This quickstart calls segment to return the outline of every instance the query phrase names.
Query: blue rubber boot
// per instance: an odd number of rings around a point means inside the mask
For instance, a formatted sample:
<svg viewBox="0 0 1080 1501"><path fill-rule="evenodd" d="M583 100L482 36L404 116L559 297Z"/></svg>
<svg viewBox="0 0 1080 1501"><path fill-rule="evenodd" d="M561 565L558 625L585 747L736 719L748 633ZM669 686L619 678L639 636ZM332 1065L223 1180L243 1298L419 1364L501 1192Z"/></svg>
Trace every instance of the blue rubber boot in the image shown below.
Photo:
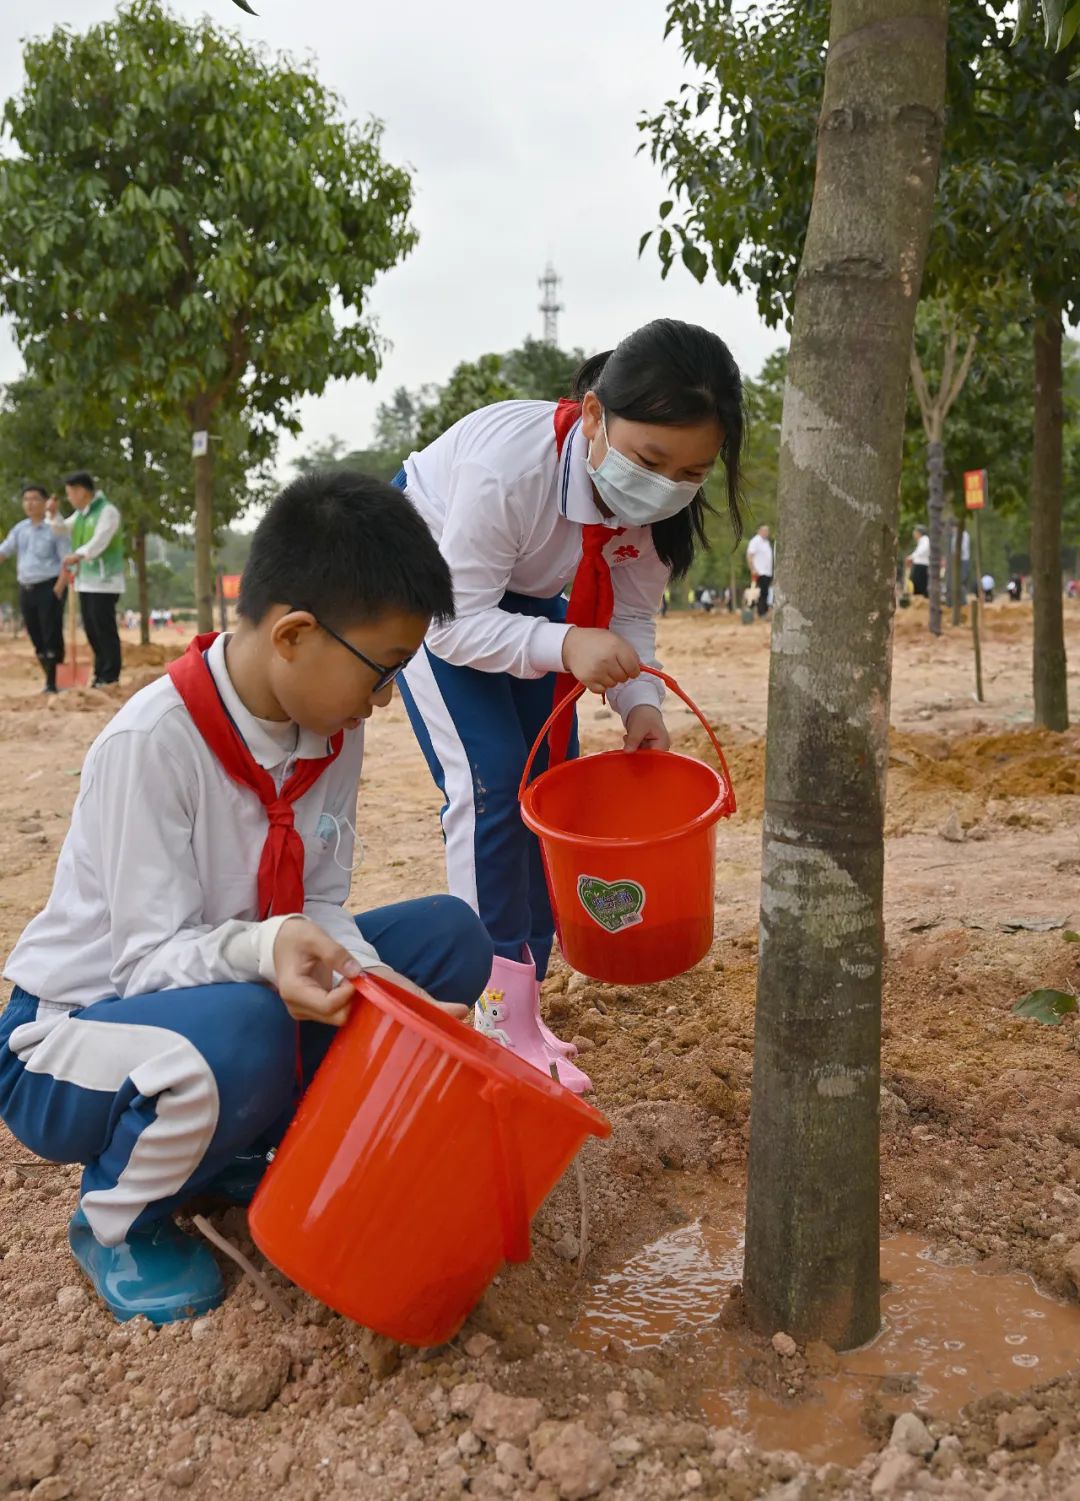
<svg viewBox="0 0 1080 1501"><path fill-rule="evenodd" d="M130 1232L126 1240L111 1248L98 1243L80 1206L69 1223L68 1238L74 1257L118 1322L142 1315L156 1325L205 1314L224 1301L224 1286L218 1266L208 1248L186 1235L169 1218Z"/></svg>
<svg viewBox="0 0 1080 1501"><path fill-rule="evenodd" d="M200 1190L201 1194L221 1197L233 1204L246 1207L250 1204L269 1164L266 1154L243 1154L236 1157Z"/></svg>

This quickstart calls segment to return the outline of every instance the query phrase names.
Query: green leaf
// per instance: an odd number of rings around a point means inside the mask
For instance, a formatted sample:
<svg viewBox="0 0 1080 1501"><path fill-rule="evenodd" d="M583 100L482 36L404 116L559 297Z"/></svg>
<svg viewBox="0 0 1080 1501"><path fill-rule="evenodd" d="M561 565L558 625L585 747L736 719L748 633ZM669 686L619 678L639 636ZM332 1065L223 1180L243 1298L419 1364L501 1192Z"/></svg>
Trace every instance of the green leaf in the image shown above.
<svg viewBox="0 0 1080 1501"><path fill-rule="evenodd" d="M1034 0L1019 0L1016 23L1013 31L1012 44L1016 45L1032 21L1034 10Z"/></svg>
<svg viewBox="0 0 1080 1501"><path fill-rule="evenodd" d="M1080 944L1080 932L1072 930L1066 930L1063 934L1063 939L1067 942Z"/></svg>
<svg viewBox="0 0 1080 1501"><path fill-rule="evenodd" d="M237 5L240 9L253 16L257 16L257 12L253 10L246 0L233 0L233 3Z"/></svg>
<svg viewBox="0 0 1080 1501"><path fill-rule="evenodd" d="M1016 1002L1011 1009L1013 1014L1034 1019L1043 1024L1058 1026L1066 1015L1077 1011L1077 997L1068 993L1051 989L1039 989L1028 994Z"/></svg>
<svg viewBox="0 0 1080 1501"><path fill-rule="evenodd" d="M683 263L699 283L704 282L708 269L708 261L706 255L695 246L685 243L681 252Z"/></svg>
<svg viewBox="0 0 1080 1501"><path fill-rule="evenodd" d="M1057 50L1064 50L1071 42L1080 28L1080 0L1076 2L1066 12L1060 26L1058 35Z"/></svg>
<svg viewBox="0 0 1080 1501"><path fill-rule="evenodd" d="M1041 0L1043 14L1045 35L1045 43L1048 48L1058 46L1057 41L1064 19L1069 0Z"/></svg>

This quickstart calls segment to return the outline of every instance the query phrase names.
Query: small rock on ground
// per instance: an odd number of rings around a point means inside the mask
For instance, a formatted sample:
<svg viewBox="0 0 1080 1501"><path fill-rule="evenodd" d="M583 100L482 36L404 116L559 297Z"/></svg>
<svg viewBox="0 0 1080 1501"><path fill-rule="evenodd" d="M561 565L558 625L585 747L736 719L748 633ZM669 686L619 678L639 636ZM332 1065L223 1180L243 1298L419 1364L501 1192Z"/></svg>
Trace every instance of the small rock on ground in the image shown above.
<svg viewBox="0 0 1080 1501"><path fill-rule="evenodd" d="M894 1423L889 1445L894 1450L920 1458L927 1458L934 1452L935 1442L925 1424L915 1413L907 1412L899 1415Z"/></svg>
<svg viewBox="0 0 1080 1501"><path fill-rule="evenodd" d="M887 1497L900 1490L915 1474L921 1468L917 1459L912 1455L894 1450L887 1452L879 1467L871 1485L871 1497Z"/></svg>
<svg viewBox="0 0 1080 1501"><path fill-rule="evenodd" d="M31 1435L16 1446L14 1454L14 1469L17 1480L21 1485L29 1487L35 1483L53 1475L59 1465L59 1447L54 1437L47 1433L37 1433Z"/></svg>
<svg viewBox="0 0 1080 1501"><path fill-rule="evenodd" d="M506 1442L524 1446L533 1430L543 1421L544 1411L540 1400L533 1398L514 1398L489 1390L479 1399L473 1414L473 1427L480 1437L492 1444Z"/></svg>
<svg viewBox="0 0 1080 1501"><path fill-rule="evenodd" d="M288 1376L289 1358L281 1348L264 1349L258 1358L226 1351L214 1362L208 1387L209 1400L218 1410L228 1415L238 1417L265 1410L280 1393Z"/></svg>
<svg viewBox="0 0 1080 1501"><path fill-rule="evenodd" d="M569 1423L562 1426L540 1452L536 1462L537 1474L555 1484L562 1501L583 1501L598 1494L616 1477L616 1467L607 1445L581 1423Z"/></svg>
<svg viewBox="0 0 1080 1501"><path fill-rule="evenodd" d="M1011 1449L1019 1449L1033 1446L1037 1440L1049 1431L1050 1421L1046 1414L1039 1411L1029 1404L1024 1404L1011 1411L999 1414L997 1421L997 1437L999 1445Z"/></svg>

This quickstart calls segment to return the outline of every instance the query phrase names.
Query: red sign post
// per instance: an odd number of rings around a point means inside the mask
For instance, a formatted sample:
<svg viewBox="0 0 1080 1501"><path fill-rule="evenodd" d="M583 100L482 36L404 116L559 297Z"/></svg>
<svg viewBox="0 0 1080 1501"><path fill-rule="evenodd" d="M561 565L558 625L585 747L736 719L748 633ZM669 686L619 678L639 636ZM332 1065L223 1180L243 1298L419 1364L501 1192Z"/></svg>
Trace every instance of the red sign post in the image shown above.
<svg viewBox="0 0 1080 1501"><path fill-rule="evenodd" d="M965 471L963 476L965 505L967 511L974 513L973 520L974 545L973 550L976 575L975 600L972 609L972 627L976 677L976 697L978 702L984 702L981 654L980 624L984 598L982 580L980 513L986 508L988 494L988 475L985 469Z"/></svg>

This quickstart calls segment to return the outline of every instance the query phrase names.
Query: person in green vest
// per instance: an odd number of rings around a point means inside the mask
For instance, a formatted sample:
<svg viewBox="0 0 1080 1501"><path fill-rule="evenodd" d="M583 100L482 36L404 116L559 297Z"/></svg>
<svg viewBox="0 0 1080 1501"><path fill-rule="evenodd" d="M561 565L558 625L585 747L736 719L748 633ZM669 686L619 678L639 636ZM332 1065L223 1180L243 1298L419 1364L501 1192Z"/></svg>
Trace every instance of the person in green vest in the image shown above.
<svg viewBox="0 0 1080 1501"><path fill-rule="evenodd" d="M116 617L118 600L124 586L124 546L120 512L96 486L92 475L83 469L67 476L64 489L75 514L65 520L53 509L51 521L54 532L68 535L72 551L64 558L64 566L74 577L84 630L94 655L94 687L105 687L120 681L121 649Z"/></svg>

